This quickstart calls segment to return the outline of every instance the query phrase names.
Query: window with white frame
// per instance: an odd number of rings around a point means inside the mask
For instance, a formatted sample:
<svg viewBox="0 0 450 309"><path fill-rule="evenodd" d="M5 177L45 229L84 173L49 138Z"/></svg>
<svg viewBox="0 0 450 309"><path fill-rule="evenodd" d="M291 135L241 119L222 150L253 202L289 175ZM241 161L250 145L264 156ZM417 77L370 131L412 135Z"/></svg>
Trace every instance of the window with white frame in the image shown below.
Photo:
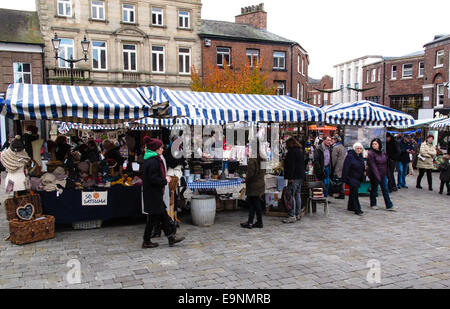
<svg viewBox="0 0 450 309"><path fill-rule="evenodd" d="M300 55L298 55L297 60L297 67L298 73L301 73L300 69L300 65L301 59Z"/></svg>
<svg viewBox="0 0 450 309"><path fill-rule="evenodd" d="M182 74L190 74L190 57L191 59L190 53L190 49L188 48L179 48L179 73Z"/></svg>
<svg viewBox="0 0 450 309"><path fill-rule="evenodd" d="M297 83L297 94L296 99L299 100L300 98L300 83Z"/></svg>
<svg viewBox="0 0 450 309"><path fill-rule="evenodd" d="M317 103L320 107L321 103L321 96L319 93L317 96Z"/></svg>
<svg viewBox="0 0 450 309"><path fill-rule="evenodd" d="M124 71L137 71L137 58L136 45L131 45L125 44L127 45L123 45L123 67Z"/></svg>
<svg viewBox="0 0 450 309"><path fill-rule="evenodd" d="M125 23L135 23L135 6L130 4L123 4L122 7L122 17L123 17L122 21Z"/></svg>
<svg viewBox="0 0 450 309"><path fill-rule="evenodd" d="M252 67L258 65L259 59L259 50L249 49L247 49L246 54L251 68Z"/></svg>
<svg viewBox="0 0 450 309"><path fill-rule="evenodd" d="M359 68L357 65L355 68L355 82L358 82L359 74Z"/></svg>
<svg viewBox="0 0 450 309"><path fill-rule="evenodd" d="M217 65L221 67L225 66L225 62L227 65L231 65L231 49L226 47L218 47L217 50Z"/></svg>
<svg viewBox="0 0 450 309"><path fill-rule="evenodd" d="M342 85L343 83L344 85L344 70L341 70L340 74L341 80L340 79Z"/></svg>
<svg viewBox="0 0 450 309"><path fill-rule="evenodd" d="M164 47L162 46L152 46L152 71L155 72L160 73L164 73L165 71L165 62L164 57L165 59Z"/></svg>
<svg viewBox="0 0 450 309"><path fill-rule="evenodd" d="M286 93L286 82L284 81L276 81L277 85L277 95L285 95Z"/></svg>
<svg viewBox="0 0 450 309"><path fill-rule="evenodd" d="M15 62L17 63L13 63L14 75L14 83L30 84L32 83L32 79L31 64L29 63L21 63Z"/></svg>
<svg viewBox="0 0 450 309"><path fill-rule="evenodd" d="M419 62L419 68L418 77L423 77L424 75L424 62L422 61L423 62Z"/></svg>
<svg viewBox="0 0 450 309"><path fill-rule="evenodd" d="M99 20L105 20L105 2L103 1L92 1L91 4L91 9L92 19Z"/></svg>
<svg viewBox="0 0 450 309"><path fill-rule="evenodd" d="M301 89L300 94L302 103L304 100L304 86L305 85L301 84Z"/></svg>
<svg viewBox="0 0 450 309"><path fill-rule="evenodd" d="M436 85L436 104L438 107L442 107L444 103L444 92L445 88L444 84L438 84L440 85Z"/></svg>
<svg viewBox="0 0 450 309"><path fill-rule="evenodd" d="M274 52L273 55L273 68L274 70L278 70L285 69L285 65L286 53L284 52Z"/></svg>
<svg viewBox="0 0 450 309"><path fill-rule="evenodd" d="M436 57L436 67L440 67L444 65L444 50L439 50L438 52L437 50Z"/></svg>
<svg viewBox="0 0 450 309"><path fill-rule="evenodd" d="M413 71L412 73L413 67L413 65L411 64L403 64L402 73L402 78L408 78L413 76Z"/></svg>
<svg viewBox="0 0 450 309"><path fill-rule="evenodd" d="M376 80L376 69L372 69L371 72L371 82L375 82Z"/></svg>
<svg viewBox="0 0 450 309"><path fill-rule="evenodd" d="M381 68L378 68L378 82L382 81L381 80Z"/></svg>
<svg viewBox="0 0 450 309"><path fill-rule="evenodd" d="M70 39L61 38L61 40L58 55L63 58L68 59L75 58L74 51L74 40ZM70 64L67 62L61 59L59 59L59 67L62 68L69 68Z"/></svg>
<svg viewBox="0 0 450 309"><path fill-rule="evenodd" d="M393 80L397 79L397 67L396 65L392 65L391 68L391 79Z"/></svg>
<svg viewBox="0 0 450 309"><path fill-rule="evenodd" d="M313 95L313 104L316 105L317 104L316 99L316 95Z"/></svg>
<svg viewBox="0 0 450 309"><path fill-rule="evenodd" d="M301 58L301 73L304 74L304 65L305 67L304 63L304 59L302 58Z"/></svg>
<svg viewBox="0 0 450 309"><path fill-rule="evenodd" d="M328 105L328 93L324 93L324 103L323 101L324 105Z"/></svg>
<svg viewBox="0 0 450 309"><path fill-rule="evenodd" d="M98 41L93 41L92 44L92 68L96 70L106 70L107 68L107 51L106 42Z"/></svg>
<svg viewBox="0 0 450 309"><path fill-rule="evenodd" d="M161 8L152 8L152 25L161 26L163 26L163 9Z"/></svg>
<svg viewBox="0 0 450 309"><path fill-rule="evenodd" d="M72 17L72 5L71 0L57 0L57 10L58 16L71 17Z"/></svg>
<svg viewBox="0 0 450 309"><path fill-rule="evenodd" d="M190 12L186 11L179 11L179 22L178 24L179 28L183 28L188 29L190 28Z"/></svg>
<svg viewBox="0 0 450 309"><path fill-rule="evenodd" d="M347 71L347 83L350 84L351 78L351 69L350 67Z"/></svg>
<svg viewBox="0 0 450 309"><path fill-rule="evenodd" d="M366 73L366 83L369 83L369 77L370 73L369 75L369 70L367 70Z"/></svg>

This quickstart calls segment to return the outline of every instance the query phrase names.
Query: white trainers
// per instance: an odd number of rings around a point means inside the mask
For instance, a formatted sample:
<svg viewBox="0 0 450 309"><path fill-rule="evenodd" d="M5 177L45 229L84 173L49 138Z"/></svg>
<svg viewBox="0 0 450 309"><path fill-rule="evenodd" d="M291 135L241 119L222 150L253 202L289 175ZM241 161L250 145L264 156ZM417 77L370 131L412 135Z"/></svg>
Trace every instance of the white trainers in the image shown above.
<svg viewBox="0 0 450 309"><path fill-rule="evenodd" d="M376 210L380 209L379 208L378 206L371 206L371 209Z"/></svg>
<svg viewBox="0 0 450 309"><path fill-rule="evenodd" d="M397 211L398 209L398 207L394 207L394 206L390 208L385 209L388 211Z"/></svg>

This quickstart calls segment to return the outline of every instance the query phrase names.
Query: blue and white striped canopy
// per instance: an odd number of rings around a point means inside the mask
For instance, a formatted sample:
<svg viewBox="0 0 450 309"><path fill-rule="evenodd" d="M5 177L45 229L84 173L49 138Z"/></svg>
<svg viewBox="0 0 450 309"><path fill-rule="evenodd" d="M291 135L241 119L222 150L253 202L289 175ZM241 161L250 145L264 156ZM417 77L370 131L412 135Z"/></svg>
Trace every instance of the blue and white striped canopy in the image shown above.
<svg viewBox="0 0 450 309"><path fill-rule="evenodd" d="M430 128L434 129L438 129L442 130L447 128L448 130L450 127L450 118L446 118L444 119L443 119L430 125Z"/></svg>
<svg viewBox="0 0 450 309"><path fill-rule="evenodd" d="M266 121L283 122L322 121L324 113L321 109L299 101L287 96L277 96L259 95L216 93L183 91L169 90L165 89L160 96L161 103L166 100L169 104L169 117L183 116L189 118L199 118L210 119L214 121L236 122L236 121L259 122L268 122ZM139 90L150 102L158 96L152 93L153 89L146 89L140 88Z"/></svg>
<svg viewBox="0 0 450 309"><path fill-rule="evenodd" d="M325 114L325 123L331 124L357 126L406 126L414 124L414 119L412 116L394 109L384 106L380 104L368 101L361 101L353 103L344 103L331 105L323 107Z"/></svg>
<svg viewBox="0 0 450 309"><path fill-rule="evenodd" d="M147 100L143 98L139 91L133 88L94 87L80 86L50 85L28 84L13 84L9 86L6 99L0 105L2 115L17 120L33 120L37 119L56 120L66 121L76 123L113 123L122 122L128 120L136 120L147 117L151 114L151 107Z"/></svg>
<svg viewBox="0 0 450 309"><path fill-rule="evenodd" d="M185 117L175 118L162 118L162 119L147 117L136 122L142 125L156 126L159 125L163 126L184 125L221 125L226 123L223 121L216 121L212 119L196 118L189 118Z"/></svg>

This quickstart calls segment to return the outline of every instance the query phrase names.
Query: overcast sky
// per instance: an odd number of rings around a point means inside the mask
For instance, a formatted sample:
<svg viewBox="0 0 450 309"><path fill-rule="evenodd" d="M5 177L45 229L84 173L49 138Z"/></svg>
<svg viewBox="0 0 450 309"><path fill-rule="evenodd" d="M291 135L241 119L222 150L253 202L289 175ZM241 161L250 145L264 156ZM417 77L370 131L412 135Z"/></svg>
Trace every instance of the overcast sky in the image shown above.
<svg viewBox="0 0 450 309"><path fill-rule="evenodd" d="M435 34L450 33L450 0L371 0L252 0L203 0L202 18L229 21L234 21L235 16L239 14L241 7L258 4L264 1L265 9L268 13L268 31L297 42L309 53L310 58L309 77L320 78L326 74L334 76L333 65L365 55L400 56L421 50L424 44L432 40ZM24 10L35 10L35 0L0 0L0 7Z"/></svg>

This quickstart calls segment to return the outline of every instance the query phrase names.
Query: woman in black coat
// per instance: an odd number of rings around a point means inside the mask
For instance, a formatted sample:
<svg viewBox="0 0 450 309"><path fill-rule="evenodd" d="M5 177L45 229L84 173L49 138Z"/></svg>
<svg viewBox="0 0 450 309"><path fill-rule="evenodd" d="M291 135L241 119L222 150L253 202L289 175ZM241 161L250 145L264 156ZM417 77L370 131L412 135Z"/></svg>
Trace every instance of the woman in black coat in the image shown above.
<svg viewBox="0 0 450 309"><path fill-rule="evenodd" d="M146 152L144 157L143 186L144 212L148 214L143 243L141 248L155 248L159 244L151 242L151 235L155 226L160 226L162 227L171 247L175 244L185 239L184 237L180 238L175 237L171 227L165 204L163 198L165 187L170 180L170 176L166 176L164 163L161 158L161 156L164 150L162 141L155 139L147 138L144 140L146 147Z"/></svg>
<svg viewBox="0 0 450 309"><path fill-rule="evenodd" d="M357 215L361 216L363 213L359 200L358 195L358 190L362 181L364 180L365 165L363 160L362 153L364 149L361 143L355 143L352 150L348 152L344 162L342 177L343 182L347 184L350 188L348 205L348 211L354 211Z"/></svg>

